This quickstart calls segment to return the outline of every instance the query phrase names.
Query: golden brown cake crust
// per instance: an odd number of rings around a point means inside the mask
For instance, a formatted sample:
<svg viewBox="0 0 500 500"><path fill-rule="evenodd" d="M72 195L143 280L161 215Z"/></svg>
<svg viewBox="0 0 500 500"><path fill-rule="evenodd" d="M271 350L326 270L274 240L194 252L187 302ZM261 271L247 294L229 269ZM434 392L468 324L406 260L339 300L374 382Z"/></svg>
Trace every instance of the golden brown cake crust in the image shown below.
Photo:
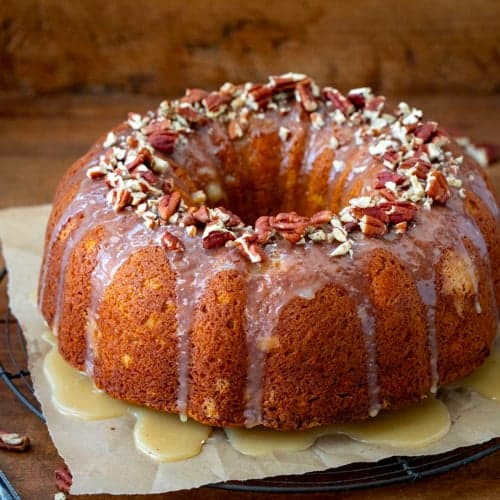
<svg viewBox="0 0 500 500"><path fill-rule="evenodd" d="M423 399L430 391L470 373L484 361L495 338L500 286L500 231L497 205L481 168L433 122L423 122L421 112L402 103L394 114L384 114L382 99L361 88L344 96L333 88L317 89L309 78L294 74L271 78L269 84L226 85L214 93L191 89L181 100L162 103L158 111L145 116L133 115L101 140L65 174L58 187L46 233L45 254L40 277L39 301L42 314L59 337L59 350L67 361L93 378L97 386L113 396L161 410L180 413L214 426L264 425L276 429L303 429L324 424L365 419L383 409L395 409Z"/></svg>

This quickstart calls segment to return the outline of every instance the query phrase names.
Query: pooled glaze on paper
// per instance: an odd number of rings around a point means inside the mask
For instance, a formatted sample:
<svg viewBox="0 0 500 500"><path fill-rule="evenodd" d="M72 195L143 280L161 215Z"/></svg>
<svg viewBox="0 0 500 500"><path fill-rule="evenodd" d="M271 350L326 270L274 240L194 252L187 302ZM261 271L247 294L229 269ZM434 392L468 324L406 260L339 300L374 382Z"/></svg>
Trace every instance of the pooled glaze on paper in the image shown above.
<svg viewBox="0 0 500 500"><path fill-rule="evenodd" d="M420 404L400 410L395 410L381 413L365 422L324 426L303 431L275 431L263 428L247 429L224 429L232 446L241 453L254 456L258 456L276 452L297 452L308 448L313 445L319 438L341 434L346 435L358 441L379 445L384 445L396 448L408 447L421 448L443 437L450 430L450 416L446 405L434 397L429 397Z"/></svg>
<svg viewBox="0 0 500 500"><path fill-rule="evenodd" d="M88 377L69 365L59 354L52 335L47 334L46 339L52 346L44 360L44 372L52 388L52 401L60 412L80 419L89 420L112 418L122 416L128 413L136 417L133 433L136 448L158 462L183 460L198 454L211 433L211 428L189 419L184 423L178 416L128 404L112 398L96 388ZM399 410L382 412L364 422L324 426L302 431L276 431L259 427L251 429L224 429L230 444L239 452L248 455L257 456L275 452L295 452L309 448L320 438L327 436L344 435L361 442L398 448L420 448L438 440L446 434L450 427L450 418L446 405L432 395L419 404ZM492 399L499 399L498 378L500 371L500 353L495 352L477 372L458 383L459 387L468 387Z"/></svg>
<svg viewBox="0 0 500 500"><path fill-rule="evenodd" d="M126 413L128 408L125 402L112 398L96 388L89 377L85 374L80 372L67 363L57 351L57 347L53 347L46 356L44 362L44 373L52 388L52 400L57 409L62 413L86 420L105 419L119 417Z"/></svg>
<svg viewBox="0 0 500 500"><path fill-rule="evenodd" d="M133 430L135 444L138 449L158 462L169 462L187 459L199 454L203 445L211 433L211 428L190 419L183 421L176 414L167 414L145 408L136 408L131 411L137 419Z"/></svg>
<svg viewBox="0 0 500 500"><path fill-rule="evenodd" d="M487 398L500 402L500 351L497 350L493 352L487 360L472 374L453 384L452 387L465 387L478 393Z"/></svg>
<svg viewBox="0 0 500 500"><path fill-rule="evenodd" d="M178 416L140 407L112 398L103 392L95 388L90 378L69 365L60 355L55 346L47 353L44 362L44 373L49 382L52 389L52 400L57 410L64 414L84 420L99 420L120 417L131 413L136 419L133 432L135 444L138 449L158 462L168 462L182 460L195 456L199 453L203 444L209 436L211 431L210 427L198 423L192 420L183 423Z"/></svg>

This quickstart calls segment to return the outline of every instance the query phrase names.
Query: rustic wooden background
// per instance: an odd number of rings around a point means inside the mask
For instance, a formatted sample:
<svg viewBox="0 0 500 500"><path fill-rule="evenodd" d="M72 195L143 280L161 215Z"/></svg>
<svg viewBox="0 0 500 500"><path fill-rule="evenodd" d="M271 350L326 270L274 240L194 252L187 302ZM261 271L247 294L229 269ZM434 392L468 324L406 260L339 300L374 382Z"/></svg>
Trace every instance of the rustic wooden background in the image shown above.
<svg viewBox="0 0 500 500"><path fill-rule="evenodd" d="M106 93L118 91L148 94L177 95L187 86L215 87L227 80L242 81L261 79L269 75L293 70L310 74L322 84L334 84L342 90L368 84L380 92L395 95L406 93L500 93L500 3L496 0L336 0L211 0L105 0L66 1L62 0L1 0L0 8L0 94L75 92Z"/></svg>

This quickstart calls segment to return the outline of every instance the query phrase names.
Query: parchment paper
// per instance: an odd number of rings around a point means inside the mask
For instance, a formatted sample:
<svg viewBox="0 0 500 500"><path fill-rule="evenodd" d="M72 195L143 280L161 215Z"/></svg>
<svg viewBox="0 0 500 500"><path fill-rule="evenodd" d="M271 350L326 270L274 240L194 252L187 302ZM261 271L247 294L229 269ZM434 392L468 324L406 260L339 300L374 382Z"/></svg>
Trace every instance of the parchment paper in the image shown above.
<svg viewBox="0 0 500 500"><path fill-rule="evenodd" d="M341 466L352 462L375 461L395 455L422 455L442 453L458 447L480 443L500 436L500 404L464 390L446 391L441 396L450 410L452 425L450 432L438 442L417 450L368 445L340 436L322 438L310 450L294 453L279 453L257 458L241 455L230 446L221 430L214 432L198 456L181 462L157 464L134 447L132 431L135 419L131 416L99 421L84 421L62 415L53 407L49 386L43 374L42 360L50 346L40 337L47 328L36 307L36 291L46 222L50 209L49 205L1 210L0 215L0 238L9 273L9 293L11 310L19 321L27 340L30 368L37 398L41 403L50 434L60 454L72 471L73 481L71 492L77 494L105 493L123 494L163 492L196 487L205 484L228 480L240 480L286 474L295 474Z"/></svg>

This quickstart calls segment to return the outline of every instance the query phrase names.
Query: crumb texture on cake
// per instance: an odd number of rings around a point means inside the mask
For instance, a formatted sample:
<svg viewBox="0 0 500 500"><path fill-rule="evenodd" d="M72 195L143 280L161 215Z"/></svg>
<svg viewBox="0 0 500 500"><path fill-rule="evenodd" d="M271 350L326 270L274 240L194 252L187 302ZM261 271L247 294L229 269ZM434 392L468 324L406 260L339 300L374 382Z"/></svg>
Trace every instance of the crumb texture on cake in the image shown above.
<svg viewBox="0 0 500 500"><path fill-rule="evenodd" d="M230 427L262 425L284 431L365 419L383 409L397 409L425 398L428 393L475 370L488 356L495 336L500 295L500 231L497 205L484 169L434 121L424 121L422 112L402 102L394 111L386 110L383 98L362 87L344 95L332 87L320 89L309 77L292 73L259 84L225 85L213 92L190 88L181 99L163 102L158 109L143 116L134 114L98 141L60 180L48 224L39 287L39 306L49 326L57 333L60 354L73 366L88 373L98 388L117 398L165 411L179 413L209 425Z"/></svg>

